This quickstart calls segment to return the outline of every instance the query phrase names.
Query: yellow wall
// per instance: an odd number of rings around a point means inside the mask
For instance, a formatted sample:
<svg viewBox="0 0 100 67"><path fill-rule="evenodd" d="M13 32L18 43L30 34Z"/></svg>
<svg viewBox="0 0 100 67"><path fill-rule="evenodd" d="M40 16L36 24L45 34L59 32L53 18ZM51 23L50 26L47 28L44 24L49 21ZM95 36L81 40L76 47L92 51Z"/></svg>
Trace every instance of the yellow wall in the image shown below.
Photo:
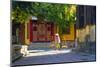
<svg viewBox="0 0 100 67"><path fill-rule="evenodd" d="M64 34L61 36L62 40L74 40L75 38L75 33L74 24L71 24L70 27L70 34Z"/></svg>
<svg viewBox="0 0 100 67"><path fill-rule="evenodd" d="M29 44L30 43L29 38L27 38L28 31L27 30L27 23L25 23L25 44Z"/></svg>

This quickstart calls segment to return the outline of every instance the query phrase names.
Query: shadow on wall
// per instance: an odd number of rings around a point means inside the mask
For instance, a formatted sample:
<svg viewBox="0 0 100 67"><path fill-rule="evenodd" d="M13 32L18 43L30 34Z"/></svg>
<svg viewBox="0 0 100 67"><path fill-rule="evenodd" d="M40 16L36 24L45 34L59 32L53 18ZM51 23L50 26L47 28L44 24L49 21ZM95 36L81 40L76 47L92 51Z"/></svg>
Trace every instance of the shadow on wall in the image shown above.
<svg viewBox="0 0 100 67"><path fill-rule="evenodd" d="M78 31L77 34L78 32L77 38L78 36L78 45L79 51L82 51L83 52L95 54L96 52L96 42L95 35L96 37L95 32L96 34L95 29L95 25L88 25L88 28L87 26L83 29ZM84 30L84 31L83 32L83 30Z"/></svg>

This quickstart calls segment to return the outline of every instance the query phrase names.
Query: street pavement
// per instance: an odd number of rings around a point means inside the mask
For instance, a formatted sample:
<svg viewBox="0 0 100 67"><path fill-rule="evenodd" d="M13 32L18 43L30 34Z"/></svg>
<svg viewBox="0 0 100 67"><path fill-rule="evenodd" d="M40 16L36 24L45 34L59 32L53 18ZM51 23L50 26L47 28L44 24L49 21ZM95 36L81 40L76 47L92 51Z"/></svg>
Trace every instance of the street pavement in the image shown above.
<svg viewBox="0 0 100 67"><path fill-rule="evenodd" d="M29 50L29 54L26 56L25 56L18 60L13 63L12 62L12 66L15 66L13 67L17 66L32 65L45 64L60 63L67 63L78 62L91 61L95 61L96 60L96 56L91 54L88 54L80 52L75 52L71 50L73 49L66 49L56 50L50 49L52 50L48 49L49 50L45 49L47 50L43 49L37 49L39 50L33 49L35 50Z"/></svg>

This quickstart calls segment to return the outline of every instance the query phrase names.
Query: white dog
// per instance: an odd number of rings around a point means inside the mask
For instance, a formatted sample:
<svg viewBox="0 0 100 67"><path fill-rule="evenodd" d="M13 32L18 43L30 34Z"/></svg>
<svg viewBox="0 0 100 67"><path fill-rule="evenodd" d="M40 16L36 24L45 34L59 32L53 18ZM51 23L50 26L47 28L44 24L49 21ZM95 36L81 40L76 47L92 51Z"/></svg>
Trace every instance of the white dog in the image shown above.
<svg viewBox="0 0 100 67"><path fill-rule="evenodd" d="M23 56L25 56L29 54L28 47L27 45L23 45L21 49L21 54L22 52Z"/></svg>

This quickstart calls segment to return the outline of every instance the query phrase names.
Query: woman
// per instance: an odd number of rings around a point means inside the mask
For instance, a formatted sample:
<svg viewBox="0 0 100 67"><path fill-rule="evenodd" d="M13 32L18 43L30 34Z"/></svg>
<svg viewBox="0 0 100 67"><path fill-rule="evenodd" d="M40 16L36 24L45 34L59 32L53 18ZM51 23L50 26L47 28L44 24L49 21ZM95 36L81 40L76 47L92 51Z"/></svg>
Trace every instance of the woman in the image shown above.
<svg viewBox="0 0 100 67"><path fill-rule="evenodd" d="M61 44L60 38L58 33L56 33L55 36L55 44L57 49L61 48L60 47L60 42Z"/></svg>

